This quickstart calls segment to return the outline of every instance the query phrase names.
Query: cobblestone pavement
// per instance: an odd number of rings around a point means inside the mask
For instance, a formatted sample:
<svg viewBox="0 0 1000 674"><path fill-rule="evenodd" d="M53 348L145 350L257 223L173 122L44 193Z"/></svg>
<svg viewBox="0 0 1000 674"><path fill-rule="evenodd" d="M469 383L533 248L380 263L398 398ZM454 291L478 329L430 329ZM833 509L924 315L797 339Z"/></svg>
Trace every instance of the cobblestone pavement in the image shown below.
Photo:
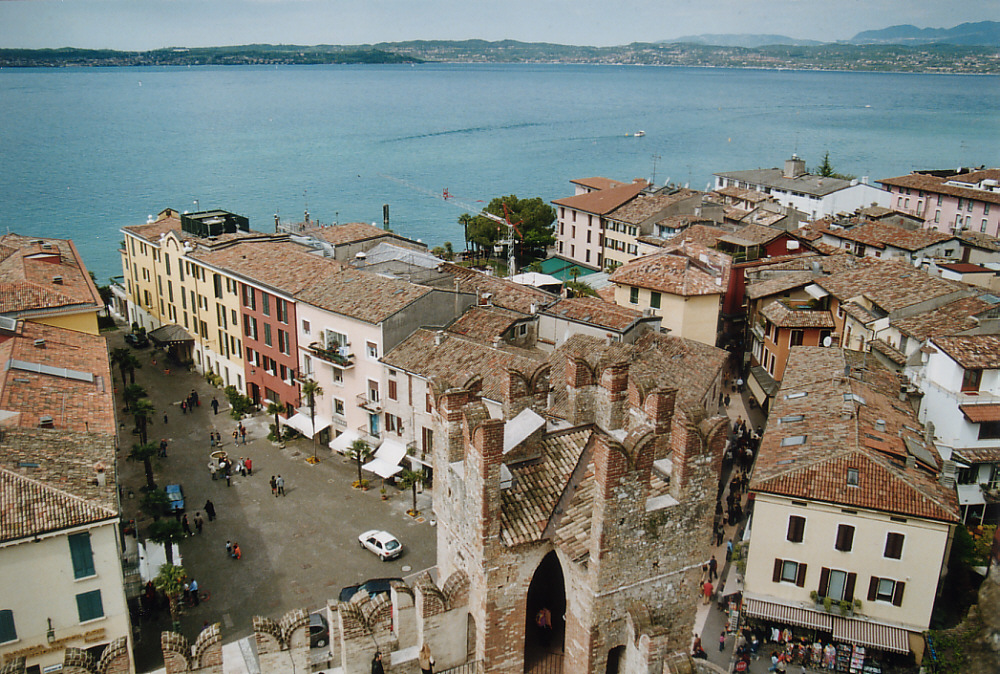
<svg viewBox="0 0 1000 674"><path fill-rule="evenodd" d="M221 622L224 642L229 643L250 635L254 614L276 619L292 608L318 609L337 596L341 587L375 577L408 575L435 565L436 531L431 524L430 491L419 494L418 506L425 517L414 519L405 513L412 503L411 493L388 486L389 500L381 501L378 485L364 493L350 487L357 474L356 464L324 447L318 448L319 465L305 462L314 452L312 440L299 439L282 448L265 438L273 418L261 413L243 422L248 431L247 444L235 446L231 433L238 423L231 418L224 395L196 373L164 365L164 352L150 348L133 351L143 365L136 373L136 382L144 387L157 412L149 432L149 442L168 441L167 458L154 461L157 485L182 484L190 521L198 511L206 520L202 535L196 533L179 544L183 566L208 598L197 607L185 609L180 631L193 641L205 623ZM152 521L138 511L141 488L145 483L141 464L125 458L138 437L132 434L133 421L123 410L120 373L114 372L119 404L119 476L122 493L123 520L136 519L140 543ZM163 611L155 618L142 618L136 652L137 670L144 673L163 666L158 637L171 623ZM221 432L224 450L233 458L252 457L253 476L234 476L228 488L224 479L212 481L208 469L211 429ZM358 546L357 535L370 528L386 529L398 537L406 548L402 558L384 563ZM179 404L195 388L202 405L183 415ZM286 496L275 498L269 487L270 475L284 476ZM225 555L226 540L238 541L244 555L238 562ZM211 498L217 511L217 520L208 522L202 505ZM123 332L108 333L109 348L123 346ZM219 413L214 415L210 402L214 395L220 402Z"/></svg>

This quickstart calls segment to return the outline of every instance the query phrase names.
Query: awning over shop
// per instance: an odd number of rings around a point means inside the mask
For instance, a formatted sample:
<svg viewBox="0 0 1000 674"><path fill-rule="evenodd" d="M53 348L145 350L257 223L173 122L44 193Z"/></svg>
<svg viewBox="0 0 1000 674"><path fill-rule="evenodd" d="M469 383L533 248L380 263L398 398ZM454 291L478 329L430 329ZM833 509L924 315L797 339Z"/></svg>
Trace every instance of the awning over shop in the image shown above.
<svg viewBox="0 0 1000 674"><path fill-rule="evenodd" d="M751 393L760 405L763 406L767 399L774 396L780 387L780 384L773 379L762 366L752 366L750 370L747 382L748 387Z"/></svg>
<svg viewBox="0 0 1000 674"><path fill-rule="evenodd" d="M163 326L147 333L148 338L158 345L168 345L193 342L194 338L181 326L173 324Z"/></svg>
<svg viewBox="0 0 1000 674"><path fill-rule="evenodd" d="M347 428L343 433L335 438L329 443L329 448L342 454L346 454L352 443L356 440L360 439L360 435L355 431Z"/></svg>
<svg viewBox="0 0 1000 674"><path fill-rule="evenodd" d="M743 610L745 615L781 623L785 623L830 632L833 627L833 616L828 614L807 609L750 598L745 598Z"/></svg>
<svg viewBox="0 0 1000 674"><path fill-rule="evenodd" d="M313 425L313 421L308 412L298 412L291 417L285 420L285 424L293 428L307 437L312 438L314 434ZM319 433L331 425L331 420L323 417L318 414L315 417L315 433Z"/></svg>
<svg viewBox="0 0 1000 674"><path fill-rule="evenodd" d="M847 618L833 617L833 638L848 643L905 654L910 653L908 630L877 623Z"/></svg>
<svg viewBox="0 0 1000 674"><path fill-rule="evenodd" d="M386 439L375 453L373 459L363 465L363 469L373 472L383 478L389 478L403 470L399 463L406 454L406 447L401 443L392 439Z"/></svg>

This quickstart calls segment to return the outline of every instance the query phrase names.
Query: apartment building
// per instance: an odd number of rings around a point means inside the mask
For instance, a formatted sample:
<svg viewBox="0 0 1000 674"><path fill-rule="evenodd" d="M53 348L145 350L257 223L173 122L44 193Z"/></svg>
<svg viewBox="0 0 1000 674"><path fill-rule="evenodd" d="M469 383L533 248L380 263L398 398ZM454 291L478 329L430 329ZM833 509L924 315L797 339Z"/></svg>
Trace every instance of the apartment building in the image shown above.
<svg viewBox="0 0 1000 674"><path fill-rule="evenodd" d="M948 234L954 234L966 231L984 233L994 237L1000 236L1000 168L978 170L964 169L957 171L920 171L897 177L882 179L878 181L890 195L888 206L923 219L927 227Z"/></svg>
<svg viewBox="0 0 1000 674"><path fill-rule="evenodd" d="M604 241L607 215L639 195L649 185L645 180L637 179L631 183L619 183L610 180L607 187L594 189L606 183L591 181L586 188L577 181L577 192L574 196L552 201L557 208L556 246L558 255L599 271L604 265Z"/></svg>

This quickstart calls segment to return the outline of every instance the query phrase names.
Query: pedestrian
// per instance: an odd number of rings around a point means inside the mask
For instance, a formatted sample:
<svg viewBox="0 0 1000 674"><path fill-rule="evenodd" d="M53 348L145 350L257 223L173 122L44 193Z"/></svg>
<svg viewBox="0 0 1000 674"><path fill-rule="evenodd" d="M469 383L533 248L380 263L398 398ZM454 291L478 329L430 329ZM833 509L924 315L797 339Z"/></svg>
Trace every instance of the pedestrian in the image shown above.
<svg viewBox="0 0 1000 674"><path fill-rule="evenodd" d="M216 463L213 459L207 464L210 472L211 478L214 482L216 479Z"/></svg>
<svg viewBox="0 0 1000 674"><path fill-rule="evenodd" d="M227 487L231 487L231 477L232 475L230 467L227 465L225 473L226 483L227 481Z"/></svg>
<svg viewBox="0 0 1000 674"><path fill-rule="evenodd" d="M188 514L184 514L182 520L182 528L186 536L191 536L192 532L188 518Z"/></svg>
<svg viewBox="0 0 1000 674"><path fill-rule="evenodd" d="M718 565L717 561L714 555L712 555L709 564L709 580L713 581L717 579L718 577L717 569Z"/></svg>
<svg viewBox="0 0 1000 674"><path fill-rule="evenodd" d="M227 540L226 545L227 554L228 556L232 556L232 552L233 548L231 541Z"/></svg>
<svg viewBox="0 0 1000 674"><path fill-rule="evenodd" d="M187 402L183 400L182 400L180 404L180 409L182 410L182 414L186 414L187 408Z"/></svg>
<svg viewBox="0 0 1000 674"><path fill-rule="evenodd" d="M215 438L215 434L214 431L210 431L210 448L214 449L216 446Z"/></svg>
<svg viewBox="0 0 1000 674"><path fill-rule="evenodd" d="M193 406L200 406L199 396L196 390L192 389L189 397L193 404Z"/></svg>
<svg viewBox="0 0 1000 674"><path fill-rule="evenodd" d="M195 526L199 535L202 534L203 527L204 521L199 512L197 512L194 519Z"/></svg>
<svg viewBox="0 0 1000 674"><path fill-rule="evenodd" d="M233 432L234 444L238 446L239 444L239 431L240 430L236 429Z"/></svg>
<svg viewBox="0 0 1000 674"><path fill-rule="evenodd" d="M709 604L714 590L713 584L709 581L705 581L703 588L703 604Z"/></svg>
<svg viewBox="0 0 1000 674"><path fill-rule="evenodd" d="M418 665L422 674L433 674L433 667L435 662L430 649L429 644L425 641L421 647L418 654Z"/></svg>
<svg viewBox="0 0 1000 674"><path fill-rule="evenodd" d="M167 441L164 437L159 444L159 457L163 458L167 458L167 449L168 445Z"/></svg>
<svg viewBox="0 0 1000 674"><path fill-rule="evenodd" d="M188 582L184 582L182 586L183 593L182 600L184 604L190 604L190 587Z"/></svg>
<svg viewBox="0 0 1000 674"><path fill-rule="evenodd" d="M246 429L242 423L240 423L238 429L240 433L242 444L246 445L246 433L247 435Z"/></svg>
<svg viewBox="0 0 1000 674"><path fill-rule="evenodd" d="M733 552L733 547L732 540L727 540L726 545L727 549L726 556L726 560L730 562Z"/></svg>
<svg viewBox="0 0 1000 674"><path fill-rule="evenodd" d="M165 413L164 412L163 419L163 423L166 425L168 422L168 415Z"/></svg>
<svg viewBox="0 0 1000 674"><path fill-rule="evenodd" d="M277 486L276 479L274 475L272 475L270 479L270 485L272 490L272 494L276 496L277 496Z"/></svg>
<svg viewBox="0 0 1000 674"><path fill-rule="evenodd" d="M277 490L276 498L279 494L281 496L285 496L284 480L280 474L276 478L275 482Z"/></svg>
<svg viewBox="0 0 1000 674"><path fill-rule="evenodd" d="M207 500L204 506L204 510L205 510L210 522L214 520L216 516L216 513L214 505L211 500Z"/></svg>
<svg viewBox="0 0 1000 674"><path fill-rule="evenodd" d="M216 416L218 413L219 403L216 397L213 396L211 403L210 403L213 409L213 412Z"/></svg>
<svg viewBox="0 0 1000 674"><path fill-rule="evenodd" d="M222 446L221 439L221 435L218 431L214 431L214 438L216 447L220 447Z"/></svg>
<svg viewBox="0 0 1000 674"><path fill-rule="evenodd" d="M723 652L725 649L726 635L725 631L721 631L719 639L719 652Z"/></svg>
<svg viewBox="0 0 1000 674"><path fill-rule="evenodd" d="M232 555L235 560L240 560L242 555L240 546L239 546L238 542L234 542L232 548Z"/></svg>
<svg viewBox="0 0 1000 674"><path fill-rule="evenodd" d="M243 461L243 457L239 457L238 461L236 463L235 470L236 474L245 475Z"/></svg>
<svg viewBox="0 0 1000 674"><path fill-rule="evenodd" d="M371 674L384 674L384 669L382 663L382 657L381 653L377 651L373 658L371 665Z"/></svg>
<svg viewBox="0 0 1000 674"><path fill-rule="evenodd" d="M246 470L246 474L250 476L253 474L252 469L252 462L250 457L247 457L244 461L244 466Z"/></svg>
<svg viewBox="0 0 1000 674"><path fill-rule="evenodd" d="M193 578L190 582L190 595L194 606L199 606L198 586L198 582Z"/></svg>

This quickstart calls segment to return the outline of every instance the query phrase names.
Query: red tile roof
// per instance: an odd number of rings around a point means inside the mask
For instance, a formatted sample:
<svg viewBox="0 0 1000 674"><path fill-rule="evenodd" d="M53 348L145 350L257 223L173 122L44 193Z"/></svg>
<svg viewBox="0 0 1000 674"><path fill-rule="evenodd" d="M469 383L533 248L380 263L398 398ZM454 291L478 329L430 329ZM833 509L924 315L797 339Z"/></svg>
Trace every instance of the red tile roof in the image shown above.
<svg viewBox="0 0 1000 674"><path fill-rule="evenodd" d="M874 247L883 248L890 246L911 252L921 250L930 246L954 239L954 236L930 229L907 229L882 221L867 223L844 229L827 229L825 233L843 240L852 241Z"/></svg>
<svg viewBox="0 0 1000 674"><path fill-rule="evenodd" d="M232 276L246 279L292 295L308 288L324 277L338 273L345 267L342 263L310 253L308 249L279 236L272 239L253 239L235 242L231 245L209 250L196 250L188 254L190 258L224 271Z"/></svg>
<svg viewBox="0 0 1000 674"><path fill-rule="evenodd" d="M994 404L970 404L960 405L960 409L968 421L972 423L995 422L1000 420L1000 404L992 403Z"/></svg>
<svg viewBox="0 0 1000 674"><path fill-rule="evenodd" d="M7 313L62 308L96 309L103 306L103 302L72 241L64 239L29 237L16 234L7 234L0 237L0 312Z"/></svg>
<svg viewBox="0 0 1000 674"><path fill-rule="evenodd" d="M631 184L626 184L596 191L555 200L551 203L578 211L600 215L604 215L609 213L637 196L649 184L644 180L640 180Z"/></svg>
<svg viewBox="0 0 1000 674"><path fill-rule="evenodd" d="M880 184L920 190L934 194L946 194L952 196L992 203L1000 204L1000 192L988 192L984 190L946 184L950 181L955 182L964 182L974 179L967 175L940 177L924 174L912 173L908 175L877 180ZM986 177L991 177L999 170L991 169L989 174L982 172ZM976 182L982 179L978 178Z"/></svg>
<svg viewBox="0 0 1000 674"><path fill-rule="evenodd" d="M604 177L589 177L591 178L575 179L569 181L574 184L578 184L584 187L594 190L602 190L627 184L627 183Z"/></svg>
<svg viewBox="0 0 1000 674"><path fill-rule="evenodd" d="M380 323L418 299L433 291L426 287L348 267L313 264L319 273L301 290L294 294L295 299L322 309L372 324ZM331 261L323 260L325 264Z"/></svg>
<svg viewBox="0 0 1000 674"><path fill-rule="evenodd" d="M659 251L628 262L615 270L608 279L613 283L623 286L638 287L685 297L722 294L725 286L722 274L716 274L705 265L686 256L671 254L665 251Z"/></svg>
<svg viewBox="0 0 1000 674"><path fill-rule="evenodd" d="M933 344L941 349L964 369L1000 369L1000 334L980 334L978 335L944 336L937 336L932 338Z"/></svg>
<svg viewBox="0 0 1000 674"><path fill-rule="evenodd" d="M589 297L563 298L541 313L556 317L588 324L618 332L624 332L636 324L643 317L642 312L617 305L599 298Z"/></svg>

